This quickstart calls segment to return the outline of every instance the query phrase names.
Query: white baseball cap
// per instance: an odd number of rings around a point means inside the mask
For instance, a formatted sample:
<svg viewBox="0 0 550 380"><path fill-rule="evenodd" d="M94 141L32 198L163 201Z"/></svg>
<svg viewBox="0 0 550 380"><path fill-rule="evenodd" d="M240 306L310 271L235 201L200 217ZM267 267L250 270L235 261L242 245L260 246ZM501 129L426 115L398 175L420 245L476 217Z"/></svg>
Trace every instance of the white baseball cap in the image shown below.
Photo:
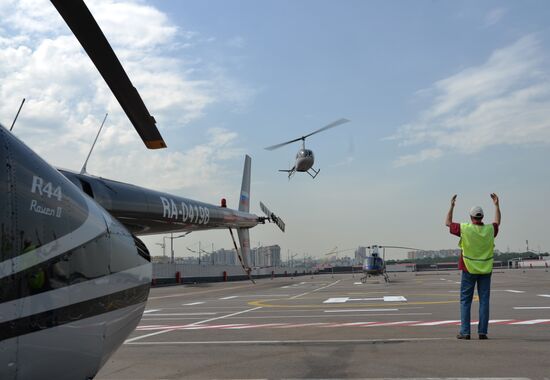
<svg viewBox="0 0 550 380"><path fill-rule="evenodd" d="M484 213L481 207L479 206L475 206L470 209L470 216L476 218L482 218L484 215Z"/></svg>

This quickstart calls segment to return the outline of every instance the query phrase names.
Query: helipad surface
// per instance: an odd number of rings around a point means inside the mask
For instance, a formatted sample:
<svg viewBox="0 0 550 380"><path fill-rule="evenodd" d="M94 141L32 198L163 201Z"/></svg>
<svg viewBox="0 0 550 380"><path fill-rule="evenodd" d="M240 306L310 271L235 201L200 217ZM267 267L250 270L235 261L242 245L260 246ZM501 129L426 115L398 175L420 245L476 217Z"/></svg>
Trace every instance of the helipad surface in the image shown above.
<svg viewBox="0 0 550 380"><path fill-rule="evenodd" d="M472 341L460 341L455 338L459 327L459 272L392 273L389 285L378 279L371 279L365 285L359 281L359 275L323 275L259 280L256 285L247 282L218 283L152 289L146 311L137 329L98 374L97 379L256 378L514 378L550 379L550 273L540 269L523 272L519 270L493 273L489 341L477 340L476 325L472 326ZM472 307L472 320L477 320L477 301Z"/></svg>

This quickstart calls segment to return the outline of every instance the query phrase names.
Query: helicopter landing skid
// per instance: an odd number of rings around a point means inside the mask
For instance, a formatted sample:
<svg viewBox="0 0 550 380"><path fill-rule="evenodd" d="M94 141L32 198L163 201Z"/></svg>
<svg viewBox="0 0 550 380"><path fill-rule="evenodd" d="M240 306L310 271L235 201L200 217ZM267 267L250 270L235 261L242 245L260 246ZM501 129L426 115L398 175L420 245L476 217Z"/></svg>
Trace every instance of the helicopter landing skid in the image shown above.
<svg viewBox="0 0 550 380"><path fill-rule="evenodd" d="M318 174L319 174L320 170L319 168L316 172L316 170L312 168L310 170L314 172L315 173L314 175L310 173L309 169L308 171L307 172L314 180Z"/></svg>
<svg viewBox="0 0 550 380"><path fill-rule="evenodd" d="M382 275L386 283L390 283L390 279L388 274L385 272L383 272ZM367 279L372 276L370 275L366 274L359 280L363 283L367 283Z"/></svg>

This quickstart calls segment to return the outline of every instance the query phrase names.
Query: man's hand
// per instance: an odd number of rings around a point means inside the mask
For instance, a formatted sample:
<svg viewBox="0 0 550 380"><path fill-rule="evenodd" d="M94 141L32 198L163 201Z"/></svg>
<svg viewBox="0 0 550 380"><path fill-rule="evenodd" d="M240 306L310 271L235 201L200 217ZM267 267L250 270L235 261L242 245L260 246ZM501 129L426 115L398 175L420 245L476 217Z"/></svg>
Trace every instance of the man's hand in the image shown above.
<svg viewBox="0 0 550 380"><path fill-rule="evenodd" d="M495 192L490 194L490 195L495 207L495 216L494 223L495 223L500 226L501 220L501 213L499 203L499 199Z"/></svg>
<svg viewBox="0 0 550 380"><path fill-rule="evenodd" d="M452 196L451 201L451 205L446 217L445 225L449 227L452 223L453 211L455 205L455 201L456 201L457 196L456 194Z"/></svg>

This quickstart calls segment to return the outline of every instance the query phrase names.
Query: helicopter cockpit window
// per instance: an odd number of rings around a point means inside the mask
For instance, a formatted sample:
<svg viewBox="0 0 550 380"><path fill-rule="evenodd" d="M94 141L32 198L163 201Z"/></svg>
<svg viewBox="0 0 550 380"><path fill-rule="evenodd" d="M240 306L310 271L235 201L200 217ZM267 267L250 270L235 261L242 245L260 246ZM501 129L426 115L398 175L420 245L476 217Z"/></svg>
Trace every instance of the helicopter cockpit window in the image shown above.
<svg viewBox="0 0 550 380"><path fill-rule="evenodd" d="M82 179L80 179L80 183L81 181L83 191L92 198L94 198L94 196L92 188L89 182L86 181Z"/></svg>

